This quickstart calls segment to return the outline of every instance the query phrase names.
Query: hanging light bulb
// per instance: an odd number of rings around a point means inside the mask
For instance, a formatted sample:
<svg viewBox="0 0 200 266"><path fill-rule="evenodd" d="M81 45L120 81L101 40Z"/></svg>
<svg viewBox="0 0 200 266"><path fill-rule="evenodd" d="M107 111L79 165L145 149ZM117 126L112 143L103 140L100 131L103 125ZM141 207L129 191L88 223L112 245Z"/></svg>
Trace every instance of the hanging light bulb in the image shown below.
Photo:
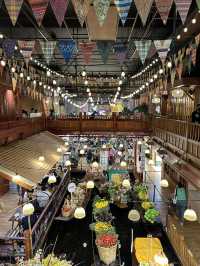
<svg viewBox="0 0 200 266"><path fill-rule="evenodd" d="M118 156L122 156L122 152L120 151L118 151Z"/></svg>
<svg viewBox="0 0 200 266"><path fill-rule="evenodd" d="M45 157L43 156L39 156L38 160L41 162L43 162L45 159Z"/></svg>
<svg viewBox="0 0 200 266"><path fill-rule="evenodd" d="M57 84L56 80L53 80L53 85L56 85Z"/></svg>
<svg viewBox="0 0 200 266"><path fill-rule="evenodd" d="M163 74L164 70L163 72L163 69L160 69L159 72L159 74Z"/></svg>
<svg viewBox="0 0 200 266"><path fill-rule="evenodd" d="M46 89L47 85L43 84L45 85L43 85L44 89Z"/></svg>
<svg viewBox="0 0 200 266"><path fill-rule="evenodd" d="M59 148L57 148L57 152L60 153L62 152L62 150L59 146Z"/></svg>
<svg viewBox="0 0 200 266"><path fill-rule="evenodd" d="M154 74L154 79L157 79L158 77L158 75L156 74Z"/></svg>
<svg viewBox="0 0 200 266"><path fill-rule="evenodd" d="M188 30L188 29L186 26L183 30L185 34Z"/></svg>
<svg viewBox="0 0 200 266"><path fill-rule="evenodd" d="M23 72L20 73L20 78L23 78L24 76Z"/></svg>
<svg viewBox="0 0 200 266"><path fill-rule="evenodd" d="M98 168L99 166L98 161L97 163L96 161L92 163L92 168Z"/></svg>
<svg viewBox="0 0 200 266"><path fill-rule="evenodd" d="M40 80L39 85L40 86L42 86L42 82Z"/></svg>
<svg viewBox="0 0 200 266"><path fill-rule="evenodd" d="M37 82L36 81L35 79L33 82L33 83L35 86Z"/></svg>
<svg viewBox="0 0 200 266"><path fill-rule="evenodd" d="M173 67L172 66L172 65L171 61L168 61L167 66L169 68Z"/></svg>
<svg viewBox="0 0 200 266"><path fill-rule="evenodd" d="M49 78L51 76L51 72L48 70L46 73Z"/></svg>
<svg viewBox="0 0 200 266"><path fill-rule="evenodd" d="M121 87L118 87L117 91L118 90L119 93L121 91Z"/></svg>
<svg viewBox="0 0 200 266"><path fill-rule="evenodd" d="M87 85L88 85L88 80L85 80L84 84Z"/></svg>
<svg viewBox="0 0 200 266"><path fill-rule="evenodd" d="M12 73L15 73L16 70L15 67L12 67L11 70Z"/></svg>
<svg viewBox="0 0 200 266"><path fill-rule="evenodd" d="M123 81L122 83L122 80L119 80L119 85L122 85Z"/></svg>
<svg viewBox="0 0 200 266"><path fill-rule="evenodd" d="M65 163L66 168L67 167L70 167L71 165L71 161L69 160L68 159Z"/></svg>
<svg viewBox="0 0 200 266"><path fill-rule="evenodd" d="M106 149L106 144L103 144L102 147L102 149Z"/></svg>
<svg viewBox="0 0 200 266"><path fill-rule="evenodd" d="M31 77L30 79L30 76L27 76L27 80L30 81Z"/></svg>
<svg viewBox="0 0 200 266"><path fill-rule="evenodd" d="M125 73L123 70L121 73L121 76L124 78L126 74Z"/></svg>
<svg viewBox="0 0 200 266"><path fill-rule="evenodd" d="M196 19L194 19L196 18L192 19L192 24L196 24Z"/></svg>
<svg viewBox="0 0 200 266"><path fill-rule="evenodd" d="M125 166L126 168L127 164L125 161L121 161L120 166L124 168Z"/></svg>
<svg viewBox="0 0 200 266"><path fill-rule="evenodd" d="M168 188L169 187L169 183L167 179L162 179L160 182L160 186L163 188Z"/></svg>
<svg viewBox="0 0 200 266"><path fill-rule="evenodd" d="M148 149L146 149L145 152L145 154L150 154L150 150Z"/></svg>
<svg viewBox="0 0 200 266"><path fill-rule="evenodd" d="M28 203L24 205L22 211L23 215L26 216L31 216L34 212L34 207L32 203Z"/></svg>
<svg viewBox="0 0 200 266"><path fill-rule="evenodd" d="M1 62L1 66L3 66L3 68L6 64L6 61L2 59Z"/></svg>
<svg viewBox="0 0 200 266"><path fill-rule="evenodd" d="M136 143L138 143L138 145L142 145L142 141L140 140Z"/></svg>
<svg viewBox="0 0 200 266"><path fill-rule="evenodd" d="M84 77L85 77L87 73L86 72L84 69L81 74L83 78Z"/></svg>
<svg viewBox="0 0 200 266"><path fill-rule="evenodd" d="M89 189L93 189L94 187L94 181L88 181L86 185L86 188Z"/></svg>
<svg viewBox="0 0 200 266"><path fill-rule="evenodd" d="M2 34L0 34L0 39L3 39L4 37L4 35Z"/></svg>
<svg viewBox="0 0 200 266"><path fill-rule="evenodd" d="M130 189L131 185L129 179L124 179L122 183L122 186L127 189Z"/></svg>
<svg viewBox="0 0 200 266"><path fill-rule="evenodd" d="M85 153L84 149L81 149L80 151L80 155L84 155Z"/></svg>
<svg viewBox="0 0 200 266"><path fill-rule="evenodd" d="M90 89L88 87L86 91L88 94L90 91Z"/></svg>
<svg viewBox="0 0 200 266"><path fill-rule="evenodd" d="M48 179L48 184L53 184L57 182L56 176L54 175L50 175Z"/></svg>
<svg viewBox="0 0 200 266"><path fill-rule="evenodd" d="M177 40L180 40L181 36L180 34L178 35L177 36Z"/></svg>

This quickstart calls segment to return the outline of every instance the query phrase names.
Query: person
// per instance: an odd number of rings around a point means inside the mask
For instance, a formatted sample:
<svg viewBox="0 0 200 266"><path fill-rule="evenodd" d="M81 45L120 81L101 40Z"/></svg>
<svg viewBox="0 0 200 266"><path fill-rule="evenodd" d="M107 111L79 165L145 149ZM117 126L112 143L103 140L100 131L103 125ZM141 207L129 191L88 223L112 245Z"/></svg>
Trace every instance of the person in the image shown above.
<svg viewBox="0 0 200 266"><path fill-rule="evenodd" d="M184 213L186 209L187 205L187 199L186 190L182 183L180 182L179 182L176 188L175 193L176 209L177 216L178 216L181 222L181 225L183 225L184 219Z"/></svg>
<svg viewBox="0 0 200 266"><path fill-rule="evenodd" d="M90 150L88 150L87 155L87 160L89 164L92 160L92 151Z"/></svg>
<svg viewBox="0 0 200 266"><path fill-rule="evenodd" d="M36 196L37 202L41 211L44 209L48 202L50 198L51 194L51 193L48 189L47 190L45 186L41 186L41 189L36 192Z"/></svg>
<svg viewBox="0 0 200 266"><path fill-rule="evenodd" d="M198 104L196 110L192 112L192 122L195 123L200 123L200 104Z"/></svg>

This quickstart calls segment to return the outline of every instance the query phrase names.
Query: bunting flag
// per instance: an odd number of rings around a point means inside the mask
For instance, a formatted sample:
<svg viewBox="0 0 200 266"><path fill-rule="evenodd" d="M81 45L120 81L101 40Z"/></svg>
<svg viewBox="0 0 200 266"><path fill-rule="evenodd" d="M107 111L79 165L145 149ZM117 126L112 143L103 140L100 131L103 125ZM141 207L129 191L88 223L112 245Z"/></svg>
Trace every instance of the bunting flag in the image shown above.
<svg viewBox="0 0 200 266"><path fill-rule="evenodd" d="M33 13L37 22L40 27L42 22L42 21L46 11L48 4L49 0L28 0L29 3L33 11Z"/></svg>
<svg viewBox="0 0 200 266"><path fill-rule="evenodd" d="M196 43L192 43L194 44L191 44L191 60L194 67L196 64L197 52L197 48Z"/></svg>
<svg viewBox="0 0 200 266"><path fill-rule="evenodd" d="M172 69L170 75L171 83L173 89L174 85L174 84L176 76L176 69Z"/></svg>
<svg viewBox="0 0 200 266"><path fill-rule="evenodd" d="M173 0L155 0L158 11L162 20L164 25L168 24L167 23L168 18L173 2Z"/></svg>
<svg viewBox="0 0 200 266"><path fill-rule="evenodd" d="M19 48L24 58L27 65L28 65L33 50L35 45L35 41L18 41Z"/></svg>
<svg viewBox="0 0 200 266"><path fill-rule="evenodd" d="M75 50L76 45L74 40L70 39L72 40L63 40L59 41L59 45L58 43L59 49L65 60L67 62L71 59Z"/></svg>
<svg viewBox="0 0 200 266"><path fill-rule="evenodd" d="M107 16L108 11L110 6L110 0L93 0L93 4L95 9L96 15L99 22L100 26L103 26L105 20Z"/></svg>
<svg viewBox="0 0 200 266"><path fill-rule="evenodd" d="M13 91L15 92L16 91L17 79L16 77L12 77L12 83Z"/></svg>
<svg viewBox="0 0 200 266"><path fill-rule="evenodd" d="M121 66L123 64L126 58L127 54L127 46L123 43L116 43L114 46L114 50L117 58Z"/></svg>
<svg viewBox="0 0 200 266"><path fill-rule="evenodd" d="M142 62L143 65L145 61L148 54L150 48L152 44L151 40L143 40L141 41L135 41L135 45L138 52L140 58Z"/></svg>
<svg viewBox="0 0 200 266"><path fill-rule="evenodd" d="M18 16L22 6L23 0L6 0L5 3L8 13L12 22L12 23L14 27L17 21L18 17Z"/></svg>
<svg viewBox="0 0 200 266"><path fill-rule="evenodd" d="M3 42L2 47L4 51L6 56L9 58L11 58L14 54L15 49L16 41L12 39L5 39Z"/></svg>
<svg viewBox="0 0 200 266"><path fill-rule="evenodd" d="M114 0L116 6L120 17L123 25L125 24L128 14L132 1L133 0Z"/></svg>
<svg viewBox="0 0 200 266"><path fill-rule="evenodd" d="M163 65L164 65L169 49L172 41L171 39L166 39L168 40L158 40L154 41L154 44L157 50L159 56L161 60Z"/></svg>
<svg viewBox="0 0 200 266"><path fill-rule="evenodd" d="M72 0L73 5L79 21L82 27L83 27L83 25L87 16L90 6L91 0Z"/></svg>
<svg viewBox="0 0 200 266"><path fill-rule="evenodd" d="M196 3L199 10L200 10L200 0L196 0Z"/></svg>
<svg viewBox="0 0 200 266"><path fill-rule="evenodd" d="M104 41L97 41L96 46L97 44L97 48L101 56L103 63L106 64L108 60L111 49L112 51L113 44L112 42Z"/></svg>
<svg viewBox="0 0 200 266"><path fill-rule="evenodd" d="M197 48L199 46L200 40L200 33L196 36L195 37L195 41Z"/></svg>
<svg viewBox="0 0 200 266"><path fill-rule="evenodd" d="M175 0L176 6L181 18L183 24L185 23L189 9L191 5L192 0Z"/></svg>
<svg viewBox="0 0 200 266"><path fill-rule="evenodd" d="M142 0L144 1L139 0L135 0L135 4L138 12L142 21L144 27L146 25L147 19L153 3L153 0Z"/></svg>
<svg viewBox="0 0 200 266"><path fill-rule="evenodd" d="M61 27L64 20L65 15L67 8L68 4L68 0L50 0L50 4L55 16L60 27Z"/></svg>
<svg viewBox="0 0 200 266"><path fill-rule="evenodd" d="M40 41L40 45L45 58L48 65L50 62L50 61L52 58L56 45L56 41Z"/></svg>
<svg viewBox="0 0 200 266"><path fill-rule="evenodd" d="M79 44L79 47L82 53L84 61L84 64L88 65L90 63L92 54L93 54L93 50L95 49L96 45L96 43L94 42L83 42Z"/></svg>

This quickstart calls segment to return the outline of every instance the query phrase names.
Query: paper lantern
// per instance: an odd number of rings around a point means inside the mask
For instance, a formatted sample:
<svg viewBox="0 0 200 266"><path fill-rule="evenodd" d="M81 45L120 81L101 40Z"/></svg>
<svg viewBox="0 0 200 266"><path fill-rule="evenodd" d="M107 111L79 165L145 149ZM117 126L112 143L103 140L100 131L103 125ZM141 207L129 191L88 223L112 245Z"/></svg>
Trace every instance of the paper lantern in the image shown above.
<svg viewBox="0 0 200 266"><path fill-rule="evenodd" d="M168 180L164 179L163 178L160 182L160 186L164 188L168 188L169 186Z"/></svg>
<svg viewBox="0 0 200 266"><path fill-rule="evenodd" d="M85 152L82 148L80 151L80 155L84 155L85 153Z"/></svg>
<svg viewBox="0 0 200 266"><path fill-rule="evenodd" d="M70 167L71 165L71 161L69 160L68 159L65 163L66 168L67 167Z"/></svg>
<svg viewBox="0 0 200 266"><path fill-rule="evenodd" d="M29 216L33 214L34 212L34 207L32 203L28 203L24 205L22 211L23 215L25 216Z"/></svg>
<svg viewBox="0 0 200 266"><path fill-rule="evenodd" d="M120 166L122 167L126 167L127 165L128 164L124 161L121 161Z"/></svg>
<svg viewBox="0 0 200 266"><path fill-rule="evenodd" d="M52 184L56 183L57 179L56 179L55 175L50 175L48 179L48 184Z"/></svg>
<svg viewBox="0 0 200 266"><path fill-rule="evenodd" d="M77 207L75 210L74 214L74 218L78 219L82 219L85 218L86 215L85 210L83 207Z"/></svg>
<svg viewBox="0 0 200 266"><path fill-rule="evenodd" d="M168 265L168 258L162 253L160 254L156 254L154 257L155 264L156 263L160 265Z"/></svg>
<svg viewBox="0 0 200 266"><path fill-rule="evenodd" d="M94 168L98 168L99 166L98 161L97 163L96 161L92 163L92 167Z"/></svg>
<svg viewBox="0 0 200 266"><path fill-rule="evenodd" d="M127 189L130 189L131 185L129 179L124 179L122 183L122 186Z"/></svg>
<svg viewBox="0 0 200 266"><path fill-rule="evenodd" d="M88 181L86 186L88 190L89 189L93 189L94 187L94 182L92 181Z"/></svg>
<svg viewBox="0 0 200 266"><path fill-rule="evenodd" d="M140 212L139 214L138 210L130 210L128 216L128 218L130 221L137 222L140 220Z"/></svg>
<svg viewBox="0 0 200 266"><path fill-rule="evenodd" d="M172 91L172 96L175 98L182 98L184 95L184 91L181 89L176 89Z"/></svg>
<svg viewBox="0 0 200 266"><path fill-rule="evenodd" d="M57 148L57 152L60 153L62 152L62 149L61 148Z"/></svg>
<svg viewBox="0 0 200 266"><path fill-rule="evenodd" d="M39 156L38 160L41 162L43 162L45 160L44 156Z"/></svg>
<svg viewBox="0 0 200 266"><path fill-rule="evenodd" d="M192 209L186 209L186 211L184 213L184 219L188 221L195 222L193 221L197 221L197 216L196 212Z"/></svg>

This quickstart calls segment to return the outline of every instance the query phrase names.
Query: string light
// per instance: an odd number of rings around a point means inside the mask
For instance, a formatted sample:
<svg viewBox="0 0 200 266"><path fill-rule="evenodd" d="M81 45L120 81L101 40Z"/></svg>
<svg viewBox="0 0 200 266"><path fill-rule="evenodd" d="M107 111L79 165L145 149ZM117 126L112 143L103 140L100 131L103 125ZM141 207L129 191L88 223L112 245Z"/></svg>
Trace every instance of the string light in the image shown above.
<svg viewBox="0 0 200 266"><path fill-rule="evenodd" d="M1 62L1 66L3 66L3 68L6 64L6 63L2 58Z"/></svg>
<svg viewBox="0 0 200 266"><path fill-rule="evenodd" d="M85 70L83 70L81 74L83 78L84 77L87 75L87 74Z"/></svg>

